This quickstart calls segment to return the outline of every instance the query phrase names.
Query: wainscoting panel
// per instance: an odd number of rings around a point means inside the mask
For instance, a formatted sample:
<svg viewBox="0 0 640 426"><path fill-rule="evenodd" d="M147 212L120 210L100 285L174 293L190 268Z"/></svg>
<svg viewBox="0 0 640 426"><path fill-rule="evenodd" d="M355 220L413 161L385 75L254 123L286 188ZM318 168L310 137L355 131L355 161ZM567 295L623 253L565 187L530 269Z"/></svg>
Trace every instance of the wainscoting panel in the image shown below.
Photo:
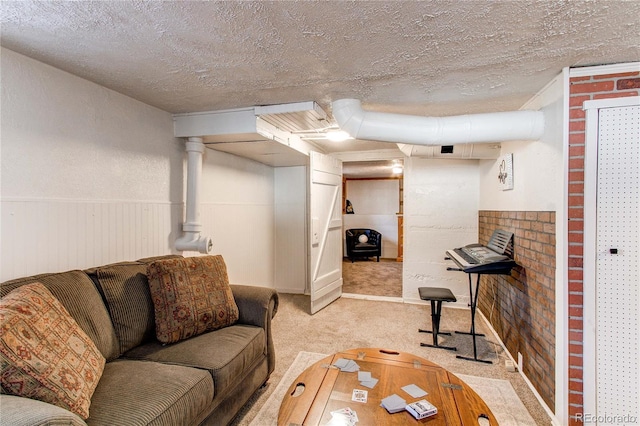
<svg viewBox="0 0 640 426"><path fill-rule="evenodd" d="M548 211L479 211L479 243L486 244L495 229L502 229L514 233L514 258L518 265L512 270L510 275L483 275L479 295L479 308L492 325L515 360L519 353L523 356L523 372L529 379L548 407L554 407L555 399L555 283L556 267L555 263L556 229L555 213Z"/></svg>
<svg viewBox="0 0 640 426"><path fill-rule="evenodd" d="M203 227L202 234L211 237L213 242L213 248L211 254L220 254L224 257L230 281L236 284L248 284L269 287L273 287L274 273L274 209L272 204L201 203L201 220ZM184 255L192 255L191 252Z"/></svg>
<svg viewBox="0 0 640 426"><path fill-rule="evenodd" d="M130 260L172 252L173 243L180 229L183 207L182 203L157 202L100 201L68 200L4 199L1 204L0 257L1 261L0 281L41 273L80 269L125 260Z"/></svg>

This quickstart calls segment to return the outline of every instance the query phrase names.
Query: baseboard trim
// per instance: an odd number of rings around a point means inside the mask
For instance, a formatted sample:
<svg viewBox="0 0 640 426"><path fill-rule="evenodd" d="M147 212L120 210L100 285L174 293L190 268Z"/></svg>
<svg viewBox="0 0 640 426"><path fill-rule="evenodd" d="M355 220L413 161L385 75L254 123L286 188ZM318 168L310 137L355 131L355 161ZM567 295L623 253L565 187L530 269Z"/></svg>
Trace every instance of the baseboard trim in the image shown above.
<svg viewBox="0 0 640 426"><path fill-rule="evenodd" d="M557 419L554 412L550 409L546 403L542 398L529 379L519 368L518 372L532 392L551 419L554 426L560 426L561 422ZM475 312L480 315L486 325L499 343L507 357L515 364L513 365L518 365L518 362L512 356L497 333L483 313L479 309Z"/></svg>
<svg viewBox="0 0 640 426"><path fill-rule="evenodd" d="M373 295L366 295L351 293L342 293L341 297L345 298L356 299L376 301L381 301L399 303L405 303L402 297L377 296Z"/></svg>

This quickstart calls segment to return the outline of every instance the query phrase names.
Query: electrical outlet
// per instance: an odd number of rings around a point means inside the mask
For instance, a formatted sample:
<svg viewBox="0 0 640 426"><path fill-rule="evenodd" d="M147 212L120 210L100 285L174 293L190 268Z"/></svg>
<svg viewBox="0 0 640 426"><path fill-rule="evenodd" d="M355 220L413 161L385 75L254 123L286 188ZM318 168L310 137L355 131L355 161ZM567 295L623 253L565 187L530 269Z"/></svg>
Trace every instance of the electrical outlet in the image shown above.
<svg viewBox="0 0 640 426"><path fill-rule="evenodd" d="M516 370L515 364L511 359L507 359L506 361L505 359L505 367L507 371L511 372L515 372Z"/></svg>
<svg viewBox="0 0 640 426"><path fill-rule="evenodd" d="M519 371L523 371L523 355L519 352L517 353L517 357L518 367Z"/></svg>

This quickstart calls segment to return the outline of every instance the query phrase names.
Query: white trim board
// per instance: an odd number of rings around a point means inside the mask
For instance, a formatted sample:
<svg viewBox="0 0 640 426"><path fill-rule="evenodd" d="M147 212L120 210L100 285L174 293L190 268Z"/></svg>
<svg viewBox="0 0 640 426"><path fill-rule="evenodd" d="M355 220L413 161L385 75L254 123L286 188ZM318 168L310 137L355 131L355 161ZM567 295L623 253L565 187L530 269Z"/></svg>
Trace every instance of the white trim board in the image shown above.
<svg viewBox="0 0 640 426"><path fill-rule="evenodd" d="M625 63L606 65L583 67L569 68L569 77L585 77L589 76L613 74L632 72L640 72L640 62L632 62L630 63Z"/></svg>

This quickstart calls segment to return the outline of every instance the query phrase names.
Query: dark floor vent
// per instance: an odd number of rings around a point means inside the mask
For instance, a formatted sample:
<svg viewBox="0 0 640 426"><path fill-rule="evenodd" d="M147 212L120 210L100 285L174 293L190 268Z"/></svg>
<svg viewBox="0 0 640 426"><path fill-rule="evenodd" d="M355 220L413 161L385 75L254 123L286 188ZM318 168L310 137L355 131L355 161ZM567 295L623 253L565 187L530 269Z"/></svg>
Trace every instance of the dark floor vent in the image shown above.
<svg viewBox="0 0 640 426"><path fill-rule="evenodd" d="M454 146L452 145L447 145L445 146L441 146L441 154L452 154L454 150Z"/></svg>

